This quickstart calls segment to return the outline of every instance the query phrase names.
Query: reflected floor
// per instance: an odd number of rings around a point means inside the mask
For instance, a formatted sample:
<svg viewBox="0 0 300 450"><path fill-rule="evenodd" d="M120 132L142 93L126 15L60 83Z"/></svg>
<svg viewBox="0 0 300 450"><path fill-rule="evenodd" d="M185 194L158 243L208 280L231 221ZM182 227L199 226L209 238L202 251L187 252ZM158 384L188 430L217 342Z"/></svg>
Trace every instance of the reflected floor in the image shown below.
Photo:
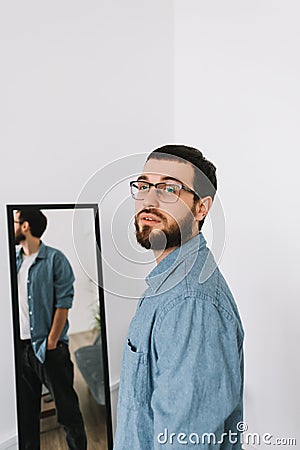
<svg viewBox="0 0 300 450"><path fill-rule="evenodd" d="M88 331L69 335L69 346L72 360L74 364L74 386L79 398L81 411L83 415L87 435L88 445L88 450L107 450L106 423L106 413L105 406L99 405L92 396L89 391L86 383L76 365L74 354L75 350L83 346L93 344L98 333L93 331ZM56 415L41 419L41 450L67 450L67 446L65 440L65 434L63 428L57 424Z"/></svg>

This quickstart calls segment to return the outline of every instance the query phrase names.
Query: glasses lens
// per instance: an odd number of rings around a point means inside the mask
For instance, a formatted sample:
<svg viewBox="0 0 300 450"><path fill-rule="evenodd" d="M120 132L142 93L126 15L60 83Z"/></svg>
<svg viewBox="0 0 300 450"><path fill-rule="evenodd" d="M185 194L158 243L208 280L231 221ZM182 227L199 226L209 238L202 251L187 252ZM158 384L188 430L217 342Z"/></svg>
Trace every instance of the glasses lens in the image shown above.
<svg viewBox="0 0 300 450"><path fill-rule="evenodd" d="M180 192L181 186L175 184L167 183L161 183L157 185L157 191L159 195L161 200L168 203L176 202L178 198Z"/></svg>
<svg viewBox="0 0 300 450"><path fill-rule="evenodd" d="M149 191L149 184L146 182L140 181L136 181L138 182L133 182L129 185L131 185L131 193L134 199L142 200L145 198L145 194Z"/></svg>

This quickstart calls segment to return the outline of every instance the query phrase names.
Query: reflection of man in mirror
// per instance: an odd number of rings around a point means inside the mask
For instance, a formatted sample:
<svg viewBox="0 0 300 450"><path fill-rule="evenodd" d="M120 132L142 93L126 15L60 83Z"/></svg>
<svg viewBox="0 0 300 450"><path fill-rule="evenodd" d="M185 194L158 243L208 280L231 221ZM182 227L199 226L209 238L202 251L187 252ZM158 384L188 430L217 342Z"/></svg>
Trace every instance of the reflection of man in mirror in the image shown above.
<svg viewBox="0 0 300 450"><path fill-rule="evenodd" d="M72 306L74 291L73 285L74 277L72 269L69 262L62 252L56 249L46 246L40 239L46 227L47 219L41 211L32 209L24 209L16 212L14 217L15 235L15 243L22 245L17 252L17 261L21 347L22 351L21 360L21 403L23 410L21 420L24 449L29 450L40 449L40 412L42 383L48 388L54 398L58 422L65 428L68 449L83 450L87 448L86 437L82 416L79 407L78 397L73 387L73 364L70 358L67 333L68 327L68 311Z"/></svg>
<svg viewBox="0 0 300 450"><path fill-rule="evenodd" d="M228 286L214 260L201 231L204 220L212 205L217 185L215 166L205 158L199 150L181 145L168 145L156 150L149 155L141 175L129 184L136 208L135 223L137 240L145 249L153 249L157 265L146 278L148 287L139 302L135 316L131 322L123 355L118 406L118 416L114 450L145 449L177 448L179 443L186 448L195 448L195 444L200 444L202 449L241 449L241 436L237 427L243 416L243 330L236 305Z"/></svg>

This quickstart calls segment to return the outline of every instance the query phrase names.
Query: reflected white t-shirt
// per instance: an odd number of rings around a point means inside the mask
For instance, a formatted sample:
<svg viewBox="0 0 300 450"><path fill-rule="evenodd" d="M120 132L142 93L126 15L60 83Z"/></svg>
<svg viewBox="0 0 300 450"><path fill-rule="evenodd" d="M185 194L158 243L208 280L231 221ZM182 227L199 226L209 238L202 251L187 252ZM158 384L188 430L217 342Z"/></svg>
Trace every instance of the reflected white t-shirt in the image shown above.
<svg viewBox="0 0 300 450"><path fill-rule="evenodd" d="M38 252L27 256L23 254L23 260L20 268L18 274L18 287L19 309L20 333L20 339L31 339L30 330L29 314L28 301L28 289L27 291L28 272L30 267L34 261L36 256Z"/></svg>

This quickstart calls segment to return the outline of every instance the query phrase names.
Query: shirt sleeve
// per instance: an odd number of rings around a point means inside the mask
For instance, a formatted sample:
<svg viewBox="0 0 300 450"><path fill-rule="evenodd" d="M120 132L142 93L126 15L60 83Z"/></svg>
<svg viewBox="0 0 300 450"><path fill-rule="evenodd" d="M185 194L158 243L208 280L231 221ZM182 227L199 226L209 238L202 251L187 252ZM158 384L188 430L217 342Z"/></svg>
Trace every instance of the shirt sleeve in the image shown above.
<svg viewBox="0 0 300 450"><path fill-rule="evenodd" d="M240 401L242 377L240 367L240 357L234 319L221 313L212 302L201 298L186 297L172 302L157 323L157 327L154 333L154 343L157 357L156 372L153 376L154 382L151 404L154 420L154 449L194 448L199 436L201 449L220 449L219 439L222 443L222 436L227 418L233 413ZM214 433L216 441L214 446L209 445L207 440L201 441L203 433Z"/></svg>
<svg viewBox="0 0 300 450"><path fill-rule="evenodd" d="M71 266L67 258L62 252L58 252L55 256L54 261L54 286L55 304L55 308L71 308L72 306L74 294L74 288L73 284L75 280L74 274Z"/></svg>

